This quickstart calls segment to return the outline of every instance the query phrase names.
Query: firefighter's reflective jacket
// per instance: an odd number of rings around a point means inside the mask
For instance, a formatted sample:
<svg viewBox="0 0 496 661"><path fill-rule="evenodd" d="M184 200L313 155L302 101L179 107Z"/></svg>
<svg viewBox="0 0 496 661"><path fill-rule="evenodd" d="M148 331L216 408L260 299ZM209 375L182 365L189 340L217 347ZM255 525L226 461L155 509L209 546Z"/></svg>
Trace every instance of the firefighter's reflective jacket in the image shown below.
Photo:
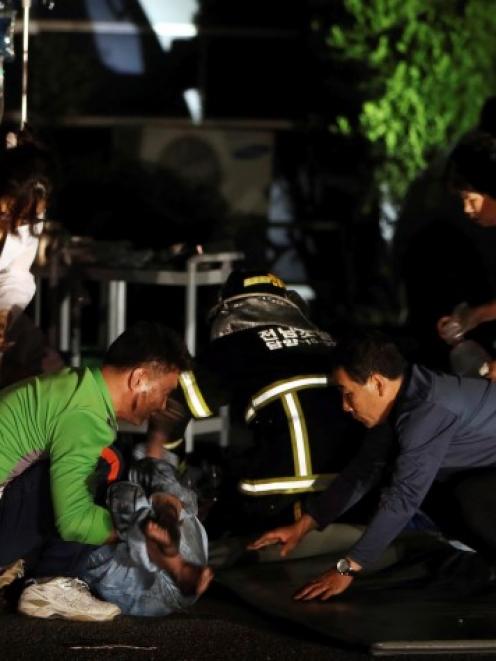
<svg viewBox="0 0 496 661"><path fill-rule="evenodd" d="M172 398L166 415L169 437L179 437L190 416L204 418L215 414L221 405L230 404L235 424L241 422L251 431L251 445L233 464L240 492L245 496L245 508L255 516L275 514L299 501L305 494L323 490L354 454L362 433L351 419L343 413L338 391L328 383L334 341L291 307L285 318L283 310L279 309L274 322L264 324L264 319L271 316L268 305L272 297L264 296L262 315L256 318L261 296L256 301L242 300L243 309L223 309L224 315L222 322L213 324L214 337L207 349L197 360L194 371L181 373L179 395ZM234 432L230 439L231 446L236 447L236 436Z"/></svg>

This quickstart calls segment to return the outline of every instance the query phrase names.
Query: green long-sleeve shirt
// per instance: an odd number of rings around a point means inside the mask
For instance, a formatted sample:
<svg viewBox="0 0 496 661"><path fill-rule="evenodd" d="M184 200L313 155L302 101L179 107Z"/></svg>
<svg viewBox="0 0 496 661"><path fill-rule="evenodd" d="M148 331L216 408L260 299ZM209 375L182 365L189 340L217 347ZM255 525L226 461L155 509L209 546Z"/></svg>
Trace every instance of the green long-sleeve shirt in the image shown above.
<svg viewBox="0 0 496 661"><path fill-rule="evenodd" d="M51 488L56 524L62 539L92 544L101 544L107 539L112 529L111 518L106 509L94 505L88 482L103 448L112 444L115 439L117 425L115 414L106 384L100 371L86 369L81 371L66 369L55 375L48 375L27 380L0 393L0 491L35 461L43 456L50 459Z"/></svg>

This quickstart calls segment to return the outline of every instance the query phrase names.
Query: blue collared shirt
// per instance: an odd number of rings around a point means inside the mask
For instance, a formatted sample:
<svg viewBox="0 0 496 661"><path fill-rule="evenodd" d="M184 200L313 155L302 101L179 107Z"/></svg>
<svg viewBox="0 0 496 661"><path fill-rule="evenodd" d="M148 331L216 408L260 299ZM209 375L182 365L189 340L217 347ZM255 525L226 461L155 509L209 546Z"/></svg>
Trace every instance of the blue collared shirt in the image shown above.
<svg viewBox="0 0 496 661"><path fill-rule="evenodd" d="M420 506L433 482L470 468L496 466L496 385L484 379L466 378L434 372L415 364L405 378L389 420L393 432L391 436L380 427L367 436L361 451L324 494L309 500L306 509L321 527L329 524L354 504L381 479L386 469L392 469L389 484L382 491L379 505L364 534L349 552L350 557L364 566L376 560L407 524Z"/></svg>

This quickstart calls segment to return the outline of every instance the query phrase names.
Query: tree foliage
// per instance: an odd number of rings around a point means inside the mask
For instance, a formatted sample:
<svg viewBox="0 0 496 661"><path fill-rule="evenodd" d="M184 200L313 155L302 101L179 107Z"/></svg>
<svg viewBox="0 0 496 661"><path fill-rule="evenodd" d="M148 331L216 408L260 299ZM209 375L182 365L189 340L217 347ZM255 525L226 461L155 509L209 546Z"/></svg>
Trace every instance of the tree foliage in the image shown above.
<svg viewBox="0 0 496 661"><path fill-rule="evenodd" d="M330 27L328 42L334 56L343 63L357 62L368 70L358 83L362 103L358 115L349 113L338 116L333 128L340 133L358 133L366 137L373 145L376 167L374 175L377 184L387 187L393 200L400 201L408 185L430 159L444 149L462 133L475 125L484 100L496 92L496 3L491 0L343 0L346 16L345 21Z"/></svg>

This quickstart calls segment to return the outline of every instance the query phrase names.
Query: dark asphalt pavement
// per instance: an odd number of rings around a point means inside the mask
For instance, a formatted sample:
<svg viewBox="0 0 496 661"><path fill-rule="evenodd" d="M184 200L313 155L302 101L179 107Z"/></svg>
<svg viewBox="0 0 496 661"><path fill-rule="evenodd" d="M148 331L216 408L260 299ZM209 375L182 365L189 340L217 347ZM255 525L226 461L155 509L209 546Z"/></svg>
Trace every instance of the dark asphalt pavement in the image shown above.
<svg viewBox="0 0 496 661"><path fill-rule="evenodd" d="M246 661L260 660L271 661L322 660L357 661L368 658L364 652L347 649L289 622L274 619L252 609L219 585L214 585L204 597L187 613L161 618L147 618L119 617L111 623L82 623L59 620L39 620L3 610L0 614L0 660L7 661L33 659L69 661L111 659L127 660L210 661L225 660Z"/></svg>
<svg viewBox="0 0 496 661"><path fill-rule="evenodd" d="M354 649L305 629L294 623L272 618L248 606L221 586L216 585L187 613L161 618L143 618L121 617L109 623L82 623L59 620L38 620L4 610L0 611L0 657L2 661L44 660L51 661L98 661L108 659L123 661L158 660L179 661L363 661L372 657L364 650ZM455 659L459 661L494 659L494 654L483 655L461 654L439 654L435 656L417 655L388 656L387 659L406 661L433 659Z"/></svg>

